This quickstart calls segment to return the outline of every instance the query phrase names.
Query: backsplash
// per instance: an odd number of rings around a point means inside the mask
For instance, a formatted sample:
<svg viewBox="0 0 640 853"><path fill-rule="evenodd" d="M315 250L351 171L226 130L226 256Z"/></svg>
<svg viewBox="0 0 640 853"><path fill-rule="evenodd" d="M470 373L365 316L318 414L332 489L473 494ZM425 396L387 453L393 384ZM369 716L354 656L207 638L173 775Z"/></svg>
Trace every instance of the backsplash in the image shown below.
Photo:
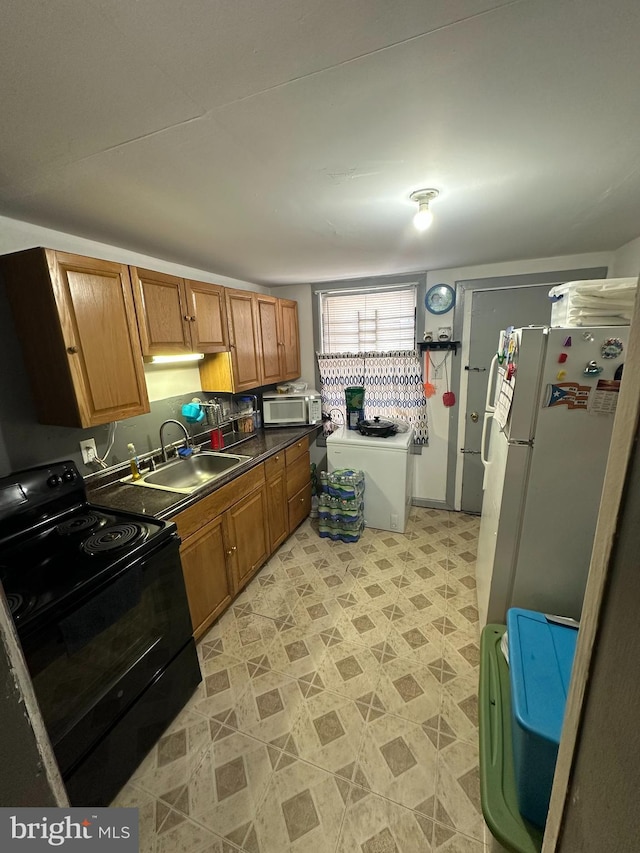
<svg viewBox="0 0 640 853"><path fill-rule="evenodd" d="M25 468L55 461L73 460L83 476L99 471L100 467L96 463L88 465L82 462L79 444L83 439L95 438L98 456L102 457L107 449L109 424L84 430L64 427L42 425L35 422L35 413L28 419L23 407L20 412L14 412L10 420L3 420L3 431L10 468L0 473L5 474ZM140 457L160 447L159 430L162 423L168 419L175 419L184 425L192 437L205 436L209 428L206 421L200 424L188 424L181 413L182 406L195 398L205 401L215 397L224 403L231 404L232 395L197 390L152 402L149 413L117 422L113 447L106 460L108 467L127 461L128 457L127 444L133 443ZM177 426L165 428L164 438L167 444L180 441L183 433Z"/></svg>

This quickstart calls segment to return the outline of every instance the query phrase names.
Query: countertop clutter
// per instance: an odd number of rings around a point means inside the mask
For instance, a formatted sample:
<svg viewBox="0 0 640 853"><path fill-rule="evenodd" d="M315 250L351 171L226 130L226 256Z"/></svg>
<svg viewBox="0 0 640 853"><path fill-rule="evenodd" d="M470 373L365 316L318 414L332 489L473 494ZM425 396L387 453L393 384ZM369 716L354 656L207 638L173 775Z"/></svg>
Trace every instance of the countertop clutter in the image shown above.
<svg viewBox="0 0 640 853"><path fill-rule="evenodd" d="M136 512L162 519L170 519L210 494L296 442L307 435L311 439L319 431L320 426L304 426L259 430L254 437L234 447L229 451L252 457L250 461L217 479L212 483L195 493L187 496L175 493L153 489L142 489L103 477L90 478L86 480L87 493L91 503L109 508Z"/></svg>

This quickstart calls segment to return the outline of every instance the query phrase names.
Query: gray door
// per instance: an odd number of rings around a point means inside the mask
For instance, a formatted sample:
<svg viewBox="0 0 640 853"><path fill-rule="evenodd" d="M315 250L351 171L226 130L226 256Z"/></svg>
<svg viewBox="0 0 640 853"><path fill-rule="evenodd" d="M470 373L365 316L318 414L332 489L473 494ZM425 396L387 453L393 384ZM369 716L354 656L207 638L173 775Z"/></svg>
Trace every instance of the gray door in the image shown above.
<svg viewBox="0 0 640 853"><path fill-rule="evenodd" d="M545 325L550 323L551 304L548 295L550 284L536 286L505 288L472 292L472 306L468 370L464 370L468 379L465 438L464 447L461 504L462 511L479 514L482 507L483 489L483 468L479 454L488 377L491 360L496 353L500 331L508 326Z"/></svg>

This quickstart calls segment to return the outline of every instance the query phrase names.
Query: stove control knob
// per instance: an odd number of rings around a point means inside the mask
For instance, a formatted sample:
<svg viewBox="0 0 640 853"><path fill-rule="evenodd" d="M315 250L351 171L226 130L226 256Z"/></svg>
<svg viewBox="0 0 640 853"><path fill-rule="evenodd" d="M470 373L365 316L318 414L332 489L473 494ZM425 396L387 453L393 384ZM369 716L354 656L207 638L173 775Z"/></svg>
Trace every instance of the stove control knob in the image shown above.
<svg viewBox="0 0 640 853"><path fill-rule="evenodd" d="M74 481L76 479L75 474L74 472L69 470L65 470L62 476L62 480L66 483L70 483Z"/></svg>
<svg viewBox="0 0 640 853"><path fill-rule="evenodd" d="M47 485L51 488L55 488L61 485L63 479L58 475L53 473L47 480Z"/></svg>

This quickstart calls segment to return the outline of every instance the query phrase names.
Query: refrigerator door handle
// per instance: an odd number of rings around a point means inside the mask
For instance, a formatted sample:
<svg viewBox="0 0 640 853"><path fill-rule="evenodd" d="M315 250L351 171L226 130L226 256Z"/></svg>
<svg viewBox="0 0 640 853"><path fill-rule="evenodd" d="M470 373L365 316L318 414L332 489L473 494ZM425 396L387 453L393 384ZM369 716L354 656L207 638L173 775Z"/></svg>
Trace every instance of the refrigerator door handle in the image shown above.
<svg viewBox="0 0 640 853"><path fill-rule="evenodd" d="M485 412L495 412L495 406L491 404L493 386L495 378L496 368L498 364L498 355L496 354L492 359L489 370L486 398L485 407Z"/></svg>
<svg viewBox="0 0 640 853"><path fill-rule="evenodd" d="M485 454L486 440L487 428L489 420L493 417L493 412L485 412L483 422L482 432L481 439L481 448L480 452L481 456L481 461L486 471L489 465L489 461L487 456Z"/></svg>

